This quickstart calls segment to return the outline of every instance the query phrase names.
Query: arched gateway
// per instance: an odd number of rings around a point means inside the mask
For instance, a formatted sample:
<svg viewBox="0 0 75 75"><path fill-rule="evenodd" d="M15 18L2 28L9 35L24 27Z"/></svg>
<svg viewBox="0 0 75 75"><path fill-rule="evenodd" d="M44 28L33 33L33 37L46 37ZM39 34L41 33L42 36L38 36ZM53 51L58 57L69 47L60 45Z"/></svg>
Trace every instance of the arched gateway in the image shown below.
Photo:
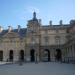
<svg viewBox="0 0 75 75"><path fill-rule="evenodd" d="M13 50L10 50L9 53L9 61L13 61Z"/></svg>
<svg viewBox="0 0 75 75"><path fill-rule="evenodd" d="M3 59L3 51L0 51L0 61L4 60Z"/></svg>
<svg viewBox="0 0 75 75"><path fill-rule="evenodd" d="M56 51L55 60L60 61L62 61L62 53L60 49L56 49Z"/></svg>
<svg viewBox="0 0 75 75"><path fill-rule="evenodd" d="M20 50L20 61L24 61L24 50Z"/></svg>
<svg viewBox="0 0 75 75"><path fill-rule="evenodd" d="M30 51L30 58L31 62L34 62L35 60L35 51L36 50L32 49Z"/></svg>
<svg viewBox="0 0 75 75"><path fill-rule="evenodd" d="M44 54L44 59L43 60L47 62L51 61L50 60L50 53L49 49L45 49L44 52L43 56Z"/></svg>

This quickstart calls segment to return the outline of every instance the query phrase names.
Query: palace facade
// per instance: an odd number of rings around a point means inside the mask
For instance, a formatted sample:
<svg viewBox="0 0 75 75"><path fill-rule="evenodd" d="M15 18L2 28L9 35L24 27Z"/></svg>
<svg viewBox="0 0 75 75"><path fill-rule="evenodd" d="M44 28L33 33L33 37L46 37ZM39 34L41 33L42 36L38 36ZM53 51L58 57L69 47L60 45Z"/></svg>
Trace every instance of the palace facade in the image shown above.
<svg viewBox="0 0 75 75"><path fill-rule="evenodd" d="M69 24L64 24L63 25L62 20L60 20L59 25L52 25L52 21L49 22L49 25L42 25L41 20L42 19L37 19L36 16L36 12L33 13L33 17L32 19L28 21L27 26L27 28L21 28L19 24L17 29L12 29L11 25L7 30L3 30L1 26L0 29L0 61L20 61L18 60L27 61L31 61L33 62L37 60L38 61L53 61L62 59L62 61L75 61L75 20L71 20Z"/></svg>

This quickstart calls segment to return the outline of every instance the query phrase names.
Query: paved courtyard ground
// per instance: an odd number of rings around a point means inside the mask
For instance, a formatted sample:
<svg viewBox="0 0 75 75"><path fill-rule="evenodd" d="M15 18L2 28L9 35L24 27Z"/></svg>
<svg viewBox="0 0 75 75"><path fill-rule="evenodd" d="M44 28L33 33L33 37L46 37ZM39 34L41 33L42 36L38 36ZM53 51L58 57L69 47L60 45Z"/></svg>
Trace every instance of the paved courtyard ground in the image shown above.
<svg viewBox="0 0 75 75"><path fill-rule="evenodd" d="M42 62L37 64L33 63L24 63L23 65L15 64L4 64L0 65L0 75L75 75L75 64L66 64L64 63L60 64L62 63L48 62Z"/></svg>

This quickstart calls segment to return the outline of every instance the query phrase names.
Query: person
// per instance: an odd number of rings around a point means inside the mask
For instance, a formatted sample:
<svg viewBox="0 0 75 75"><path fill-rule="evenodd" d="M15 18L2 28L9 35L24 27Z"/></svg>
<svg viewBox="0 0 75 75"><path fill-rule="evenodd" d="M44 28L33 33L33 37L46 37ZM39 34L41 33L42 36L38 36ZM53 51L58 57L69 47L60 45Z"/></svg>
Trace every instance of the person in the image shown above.
<svg viewBox="0 0 75 75"><path fill-rule="evenodd" d="M38 63L37 58L37 51L35 54L35 63Z"/></svg>

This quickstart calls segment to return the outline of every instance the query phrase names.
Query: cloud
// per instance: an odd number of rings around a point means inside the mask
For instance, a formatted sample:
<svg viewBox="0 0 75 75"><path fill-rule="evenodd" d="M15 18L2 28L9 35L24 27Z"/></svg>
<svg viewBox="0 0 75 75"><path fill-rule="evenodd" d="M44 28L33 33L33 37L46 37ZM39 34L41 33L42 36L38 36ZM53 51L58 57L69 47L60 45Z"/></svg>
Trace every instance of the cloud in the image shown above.
<svg viewBox="0 0 75 75"><path fill-rule="evenodd" d="M34 6L29 6L26 8L26 12L27 11L31 13L35 12L34 11L38 13L41 11L36 7Z"/></svg>

